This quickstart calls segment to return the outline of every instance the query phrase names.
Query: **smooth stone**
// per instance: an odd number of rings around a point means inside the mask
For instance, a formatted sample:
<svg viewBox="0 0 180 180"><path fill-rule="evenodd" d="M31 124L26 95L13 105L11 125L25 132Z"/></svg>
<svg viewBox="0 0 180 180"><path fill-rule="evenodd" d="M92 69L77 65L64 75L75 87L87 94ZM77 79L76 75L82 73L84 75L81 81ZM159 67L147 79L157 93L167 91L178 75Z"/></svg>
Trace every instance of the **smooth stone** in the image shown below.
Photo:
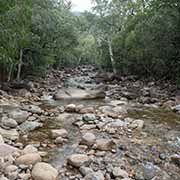
<svg viewBox="0 0 180 180"><path fill-rule="evenodd" d="M79 170L83 176L85 176L94 172L91 168L83 166L81 166Z"/></svg>
<svg viewBox="0 0 180 180"><path fill-rule="evenodd" d="M4 140L1 134L0 136L0 143L4 143Z"/></svg>
<svg viewBox="0 0 180 180"><path fill-rule="evenodd" d="M113 169L113 176L115 177L128 178L128 173L124 170L120 169L122 168L116 167Z"/></svg>
<svg viewBox="0 0 180 180"><path fill-rule="evenodd" d="M127 114L127 110L126 107L120 106L118 106L112 109L113 111L114 112L122 114Z"/></svg>
<svg viewBox="0 0 180 180"><path fill-rule="evenodd" d="M105 180L105 178L101 171L97 171L99 172L96 172L89 174L84 177L84 180Z"/></svg>
<svg viewBox="0 0 180 180"><path fill-rule="evenodd" d="M57 92L54 96L55 101L56 100L71 99L80 99L84 100L97 99L104 99L106 94L105 94L104 90L100 89L96 90L85 90L74 88L69 88L65 89L62 89Z"/></svg>
<svg viewBox="0 0 180 180"><path fill-rule="evenodd" d="M0 157L4 157L12 155L14 153L20 151L18 149L14 147L4 143L0 143Z"/></svg>
<svg viewBox="0 0 180 180"><path fill-rule="evenodd" d="M18 111L13 111L9 113L9 117L15 120L16 120L17 123L20 124L27 120L28 116L29 118L29 113L27 111L17 110Z"/></svg>
<svg viewBox="0 0 180 180"><path fill-rule="evenodd" d="M3 117L1 121L2 125L10 128L16 128L18 124L17 123L14 119L6 117Z"/></svg>
<svg viewBox="0 0 180 180"><path fill-rule="evenodd" d="M115 149L116 144L112 141L114 140L108 139L98 139L97 141L96 139L96 144L95 145L96 149L104 151L109 151L113 149L114 147Z"/></svg>
<svg viewBox="0 0 180 180"><path fill-rule="evenodd" d="M8 130L0 128L0 134L1 136L2 134L3 138L13 140L17 140L19 138L19 134L16 129L12 129Z"/></svg>
<svg viewBox="0 0 180 180"><path fill-rule="evenodd" d="M87 121L85 122L94 121L97 119L95 114L88 113L90 114L85 114L82 116L82 120Z"/></svg>
<svg viewBox="0 0 180 180"><path fill-rule="evenodd" d="M57 137L55 141L56 144L63 144L64 140L62 137Z"/></svg>
<svg viewBox="0 0 180 180"><path fill-rule="evenodd" d="M35 121L31 122L29 121L25 121L27 122L22 123L19 127L21 131L25 132L29 132L39 128L43 126L43 124Z"/></svg>
<svg viewBox="0 0 180 180"><path fill-rule="evenodd" d="M90 159L87 155L83 154L74 154L70 156L67 158L67 160L68 164L78 168L84 165L89 162Z"/></svg>
<svg viewBox="0 0 180 180"><path fill-rule="evenodd" d="M44 163L37 163L34 167L32 171L32 176L34 180L57 180L58 173L56 169L51 166L50 164Z"/></svg>
<svg viewBox="0 0 180 180"><path fill-rule="evenodd" d="M36 153L38 153L38 149L32 145L28 145L22 150L22 154Z"/></svg>
<svg viewBox="0 0 180 180"><path fill-rule="evenodd" d="M129 126L129 128L140 130L142 130L144 126L144 121L142 120L134 120Z"/></svg>
<svg viewBox="0 0 180 180"><path fill-rule="evenodd" d="M61 137L66 138L68 136L68 132L64 129L58 129L56 130L51 130L52 136L54 138Z"/></svg>
<svg viewBox="0 0 180 180"><path fill-rule="evenodd" d="M18 168L18 167L14 165L10 165L5 168L5 172L8 174L13 172L17 170Z"/></svg>
<svg viewBox="0 0 180 180"><path fill-rule="evenodd" d="M3 176L2 177L1 175L0 180L9 180L9 179Z"/></svg>
<svg viewBox="0 0 180 180"><path fill-rule="evenodd" d="M70 104L66 106L65 109L66 112L76 112L76 105L74 104Z"/></svg>
<svg viewBox="0 0 180 180"><path fill-rule="evenodd" d="M81 140L80 144L84 145L91 146L95 143L96 138L94 134L92 133L87 133L82 136L82 140Z"/></svg>
<svg viewBox="0 0 180 180"><path fill-rule="evenodd" d="M28 153L30 154L26 154L21 156L16 159L16 164L20 165L21 164L28 165L32 165L36 164L36 163L41 161L41 158L39 154L37 153Z"/></svg>
<svg viewBox="0 0 180 180"><path fill-rule="evenodd" d="M35 105L30 105L23 107L26 108L24 109L32 113L37 114L42 114L44 112L39 106Z"/></svg>

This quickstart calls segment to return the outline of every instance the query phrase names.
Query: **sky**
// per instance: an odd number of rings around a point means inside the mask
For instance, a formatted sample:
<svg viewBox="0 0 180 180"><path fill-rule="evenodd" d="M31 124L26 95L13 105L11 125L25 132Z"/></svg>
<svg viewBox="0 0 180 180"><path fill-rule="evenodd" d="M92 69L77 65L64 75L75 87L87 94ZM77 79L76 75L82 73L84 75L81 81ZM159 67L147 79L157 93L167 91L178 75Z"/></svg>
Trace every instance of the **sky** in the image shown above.
<svg viewBox="0 0 180 180"><path fill-rule="evenodd" d="M78 11L82 12L86 10L89 11L90 11L92 6L91 1L92 0L71 0L73 5L73 9L72 7L73 11Z"/></svg>

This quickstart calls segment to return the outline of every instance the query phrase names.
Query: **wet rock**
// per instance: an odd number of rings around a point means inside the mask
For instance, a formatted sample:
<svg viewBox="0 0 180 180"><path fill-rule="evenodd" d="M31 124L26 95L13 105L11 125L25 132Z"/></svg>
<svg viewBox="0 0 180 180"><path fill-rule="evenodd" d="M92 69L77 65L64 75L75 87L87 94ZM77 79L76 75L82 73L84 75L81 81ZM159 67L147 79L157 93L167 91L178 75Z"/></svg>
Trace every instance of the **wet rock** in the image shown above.
<svg viewBox="0 0 180 180"><path fill-rule="evenodd" d="M39 154L37 153L28 153L30 154L26 154L21 156L16 159L16 164L20 165L21 164L28 165L32 165L36 164L36 163L41 161L41 158Z"/></svg>
<svg viewBox="0 0 180 180"><path fill-rule="evenodd" d="M12 128L16 128L18 124L17 123L14 119L6 117L3 117L1 120L1 124L6 127Z"/></svg>
<svg viewBox="0 0 180 180"><path fill-rule="evenodd" d="M97 119L95 114L92 114L88 113L90 114L85 114L82 116L82 120L86 122L93 121L95 121Z"/></svg>
<svg viewBox="0 0 180 180"><path fill-rule="evenodd" d="M38 149L32 145L28 145L22 150L22 154L36 153L38 152Z"/></svg>
<svg viewBox="0 0 180 180"><path fill-rule="evenodd" d="M129 128L133 129L142 130L144 126L144 121L142 120L136 120L132 122L129 126Z"/></svg>
<svg viewBox="0 0 180 180"><path fill-rule="evenodd" d="M180 155L174 154L176 155L173 155L170 157L172 162L178 166L179 168L180 166Z"/></svg>
<svg viewBox="0 0 180 180"><path fill-rule="evenodd" d="M38 122L32 121L34 122L27 121L23 123L19 126L19 127L22 132L29 132L39 128L43 126L43 124Z"/></svg>
<svg viewBox="0 0 180 180"><path fill-rule="evenodd" d="M105 178L102 172L101 171L97 171L99 172L96 172L89 174L84 177L84 180L105 180Z"/></svg>
<svg viewBox="0 0 180 180"><path fill-rule="evenodd" d="M109 139L100 139L96 140L95 148L99 150L106 151L110 151L115 148L116 145L113 140Z"/></svg>
<svg viewBox="0 0 180 180"><path fill-rule="evenodd" d="M9 113L9 117L15 120L16 120L16 121L18 124L22 123L27 120L28 116L29 118L29 113L26 111L16 110L18 111L12 111Z"/></svg>
<svg viewBox="0 0 180 180"><path fill-rule="evenodd" d="M0 133L3 137L3 138L11 140L17 140L19 138L19 134L16 129L12 129L8 130L0 128Z"/></svg>
<svg viewBox="0 0 180 180"><path fill-rule="evenodd" d="M116 167L114 168L112 173L114 177L128 178L128 173L124 170L120 169L122 168Z"/></svg>
<svg viewBox="0 0 180 180"><path fill-rule="evenodd" d="M52 137L55 138L60 137L67 138L68 134L68 132L64 129L58 129L56 130L51 130Z"/></svg>
<svg viewBox="0 0 180 180"><path fill-rule="evenodd" d="M14 153L20 151L16 148L14 148L14 147L4 143L0 143L0 157L3 157L11 155Z"/></svg>
<svg viewBox="0 0 180 180"><path fill-rule="evenodd" d="M74 154L70 156L69 156L67 160L68 164L78 168L86 164L90 161L90 159L87 155L83 154Z"/></svg>
<svg viewBox="0 0 180 180"><path fill-rule="evenodd" d="M83 135L82 138L81 142L79 143L81 144L89 146L92 146L95 142L96 138L94 134L90 133L87 133Z"/></svg>
<svg viewBox="0 0 180 180"><path fill-rule="evenodd" d="M34 180L56 180L57 178L58 174L57 170L50 165L51 164L43 163L37 163L34 167L32 171L32 176Z"/></svg>
<svg viewBox="0 0 180 180"><path fill-rule="evenodd" d="M82 175L85 176L89 174L94 173L94 172L91 168L83 166L81 166L80 169L79 169Z"/></svg>

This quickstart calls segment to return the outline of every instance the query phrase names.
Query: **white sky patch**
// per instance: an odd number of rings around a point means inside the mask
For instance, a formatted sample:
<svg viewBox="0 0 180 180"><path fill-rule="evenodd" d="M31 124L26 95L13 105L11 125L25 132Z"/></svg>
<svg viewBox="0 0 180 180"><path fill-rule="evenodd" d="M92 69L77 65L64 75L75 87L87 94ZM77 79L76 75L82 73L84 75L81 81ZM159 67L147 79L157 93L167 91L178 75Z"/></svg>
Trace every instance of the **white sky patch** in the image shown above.
<svg viewBox="0 0 180 180"><path fill-rule="evenodd" d="M81 12L86 11L90 11L92 6L91 0L71 0L73 5L72 10L75 11L80 11Z"/></svg>

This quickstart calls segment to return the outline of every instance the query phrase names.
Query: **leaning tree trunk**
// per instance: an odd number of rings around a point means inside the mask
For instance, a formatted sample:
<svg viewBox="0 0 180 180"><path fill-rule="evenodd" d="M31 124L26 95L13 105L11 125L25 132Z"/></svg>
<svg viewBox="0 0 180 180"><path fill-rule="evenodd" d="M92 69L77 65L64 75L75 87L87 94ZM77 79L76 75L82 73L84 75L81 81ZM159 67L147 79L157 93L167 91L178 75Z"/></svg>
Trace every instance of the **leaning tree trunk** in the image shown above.
<svg viewBox="0 0 180 180"><path fill-rule="evenodd" d="M18 67L17 78L15 79L20 80L21 72L22 65L23 61L22 62L23 54L23 49L20 50L20 55Z"/></svg>
<svg viewBox="0 0 180 180"><path fill-rule="evenodd" d="M109 53L111 62L113 70L113 73L116 74L117 73L116 66L113 54L112 45L111 41L108 37L108 41Z"/></svg>

